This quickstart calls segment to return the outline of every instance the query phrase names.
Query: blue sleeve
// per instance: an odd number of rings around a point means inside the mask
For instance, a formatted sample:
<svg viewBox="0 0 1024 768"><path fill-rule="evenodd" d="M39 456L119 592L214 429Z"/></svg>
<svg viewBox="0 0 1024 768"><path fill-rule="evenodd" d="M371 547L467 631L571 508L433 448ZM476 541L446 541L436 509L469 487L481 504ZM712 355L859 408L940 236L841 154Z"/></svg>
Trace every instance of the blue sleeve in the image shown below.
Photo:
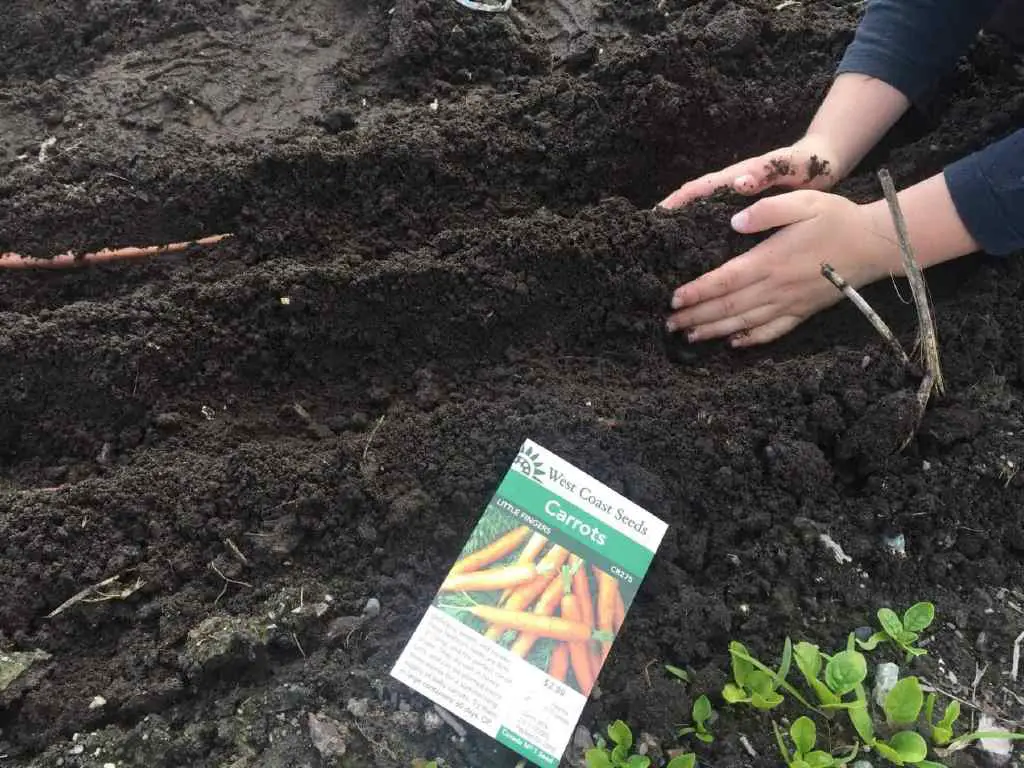
<svg viewBox="0 0 1024 768"><path fill-rule="evenodd" d="M940 78L949 73L999 5L999 0L869 0L865 14L838 68L839 73L850 72L868 75L884 81L901 92L913 103L919 103Z"/></svg>
<svg viewBox="0 0 1024 768"><path fill-rule="evenodd" d="M944 169L944 175L955 206L965 226L984 251L993 255L1006 255L1024 249L1024 128L983 149L951 164Z"/></svg>

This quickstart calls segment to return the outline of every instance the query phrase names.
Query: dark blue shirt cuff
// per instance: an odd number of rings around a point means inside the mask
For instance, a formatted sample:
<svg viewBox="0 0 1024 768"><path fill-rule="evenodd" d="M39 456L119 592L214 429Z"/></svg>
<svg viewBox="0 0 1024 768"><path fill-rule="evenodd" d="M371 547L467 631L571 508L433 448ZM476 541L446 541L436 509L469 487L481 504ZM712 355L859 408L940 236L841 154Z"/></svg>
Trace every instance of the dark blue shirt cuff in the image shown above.
<svg viewBox="0 0 1024 768"><path fill-rule="evenodd" d="M996 143L951 164L944 169L944 176L955 206L966 228L986 253L1001 256L1024 250L1024 128Z"/></svg>

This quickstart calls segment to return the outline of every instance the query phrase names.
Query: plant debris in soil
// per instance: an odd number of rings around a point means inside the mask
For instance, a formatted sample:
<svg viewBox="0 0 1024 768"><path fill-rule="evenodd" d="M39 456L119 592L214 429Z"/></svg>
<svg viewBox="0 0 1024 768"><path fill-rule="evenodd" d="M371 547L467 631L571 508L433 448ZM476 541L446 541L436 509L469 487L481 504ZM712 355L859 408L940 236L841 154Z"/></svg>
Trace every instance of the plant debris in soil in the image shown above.
<svg viewBox="0 0 1024 768"><path fill-rule="evenodd" d="M970 258L929 272L947 392L930 406L914 439L901 451L915 386L853 306L842 303L771 346L743 353L666 338L661 324L671 290L752 244L726 225L742 202L723 194L672 215L649 209L684 180L794 139L808 122L857 23L861 2L523 0L503 14L475 13L449 0L246 2L117 0L82 8L68 0L12 0L0 32L0 250L31 256L188 241L216 231L235 235L209 249L58 272L13 272L0 277L0 653L12 681L0 693L0 754L5 766L396 766L440 756L448 766L514 766L516 757L471 730L463 738L427 702L396 685L387 674L523 438L534 438L671 524L581 721L593 733L619 718L668 749L697 694L721 689L732 638L763 654L788 635L833 648L883 606L934 600L939 616L924 669L985 710L1022 721L1022 684L1008 677L1014 639L1024 627L1024 474L1024 267L1019 259ZM1024 116L1017 54L987 35L946 82L933 108L904 120L840 191L860 201L881 197L872 169L884 161L901 187L1002 135ZM770 727L722 708L721 735L701 752L712 765L776 765ZM909 347L916 327L913 309L886 280L865 293ZM661 674L665 662L692 671L692 687ZM901 534L902 554L885 545Z"/></svg>

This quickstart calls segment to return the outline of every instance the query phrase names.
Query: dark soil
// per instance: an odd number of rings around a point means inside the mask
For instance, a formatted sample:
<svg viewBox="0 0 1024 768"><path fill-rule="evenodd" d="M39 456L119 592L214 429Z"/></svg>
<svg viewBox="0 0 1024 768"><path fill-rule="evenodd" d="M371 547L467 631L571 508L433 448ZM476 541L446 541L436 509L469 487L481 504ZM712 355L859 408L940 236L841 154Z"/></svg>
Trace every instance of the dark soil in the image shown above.
<svg viewBox="0 0 1024 768"><path fill-rule="evenodd" d="M0 248L29 254L178 241L226 231L236 236L211 249L71 272L3 274L0 293L0 653L43 651L50 656L0 695L0 763L23 766L189 766L408 765L411 758L441 756L449 766L513 766L515 758L473 731L464 742L425 713L429 704L391 681L387 673L524 437L536 439L672 524L583 717L591 732L620 717L670 748L695 696L724 683L730 638L772 658L785 634L834 647L882 606L933 598L940 611L923 674L1007 718L1022 720L1021 687L1008 679L1024 571L1024 266L1019 259L972 258L930 273L948 389L902 451L915 386L853 307L841 304L769 347L744 353L667 338L661 327L671 289L750 245L726 226L740 202L723 196L670 216L649 208L683 180L795 138L809 119L854 28L861 3L657 0L516 0L512 15L471 13L452 1L12 0L0 30ZM946 83L933 109L905 121L842 190L860 200L879 196L873 170L883 161L903 186L1018 126L1024 111L1019 58L1000 40L987 38ZM776 765L768 721L724 710L718 741L700 751L714 765ZM912 307L886 282L866 293L909 345L916 331ZM120 580L47 619L77 591L115 576ZM698 681L686 687L664 675L664 662L690 668ZM903 533L907 556L892 555L885 538ZM820 535L838 542L853 562L839 562ZM745 753L736 734L747 734L760 756Z"/></svg>

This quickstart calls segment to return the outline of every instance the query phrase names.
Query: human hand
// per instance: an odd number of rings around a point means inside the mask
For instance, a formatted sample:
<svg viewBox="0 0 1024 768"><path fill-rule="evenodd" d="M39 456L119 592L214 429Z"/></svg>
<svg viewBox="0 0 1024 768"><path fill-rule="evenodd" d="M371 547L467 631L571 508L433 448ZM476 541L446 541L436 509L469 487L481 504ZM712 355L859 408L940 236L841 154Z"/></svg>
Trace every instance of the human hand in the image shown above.
<svg viewBox="0 0 1024 768"><path fill-rule="evenodd" d="M837 195L819 191L801 190L761 199L733 217L732 226L738 232L749 234L782 227L758 245L714 270L676 289L671 300L674 313L667 319L668 332L685 331L690 342L729 336L733 347L745 347L766 343L786 334L810 316L838 301L842 296L821 273L822 262L828 262L855 289L899 269L899 253L891 223L878 205L859 205Z"/></svg>
<svg viewBox="0 0 1024 768"><path fill-rule="evenodd" d="M726 168L706 175L686 183L659 203L658 207L669 209L679 208L699 199L709 196L721 188L728 188L742 195L755 195L775 187L798 189L827 190L839 181L844 171L839 168L837 154L823 136L809 134L793 145L774 150L754 158L749 158Z"/></svg>

